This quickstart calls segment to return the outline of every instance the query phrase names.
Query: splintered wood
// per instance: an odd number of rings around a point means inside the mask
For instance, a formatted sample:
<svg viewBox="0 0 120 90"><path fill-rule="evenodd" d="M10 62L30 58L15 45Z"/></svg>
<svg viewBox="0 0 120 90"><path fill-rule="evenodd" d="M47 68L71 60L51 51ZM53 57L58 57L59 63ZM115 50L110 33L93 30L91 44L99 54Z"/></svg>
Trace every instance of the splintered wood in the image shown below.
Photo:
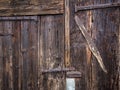
<svg viewBox="0 0 120 90"><path fill-rule="evenodd" d="M107 71L104 64L100 54L97 48L92 39L87 32L86 28L85 27L78 17L79 16L75 16L75 19L76 23L78 26L80 30L85 38L90 49L93 54L96 58L101 67L106 74L107 72Z"/></svg>

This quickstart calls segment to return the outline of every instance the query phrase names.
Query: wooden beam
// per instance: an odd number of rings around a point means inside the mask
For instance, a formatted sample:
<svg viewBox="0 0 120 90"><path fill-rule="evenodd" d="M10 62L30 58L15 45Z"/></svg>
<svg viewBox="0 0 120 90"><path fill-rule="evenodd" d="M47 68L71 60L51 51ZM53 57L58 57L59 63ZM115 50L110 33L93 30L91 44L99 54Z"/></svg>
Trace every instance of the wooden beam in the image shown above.
<svg viewBox="0 0 120 90"><path fill-rule="evenodd" d="M88 10L100 9L109 8L120 7L120 3L106 3L108 4L103 4L93 5L83 6L79 6L75 5L75 12L81 11Z"/></svg>
<svg viewBox="0 0 120 90"><path fill-rule="evenodd" d="M65 0L65 65L66 67L70 66L70 0Z"/></svg>
<svg viewBox="0 0 120 90"><path fill-rule="evenodd" d="M37 15L52 14L62 14L64 12L63 9L64 5L63 0L46 0L48 1L44 0L1 0L0 3L0 16L9 16L24 15Z"/></svg>

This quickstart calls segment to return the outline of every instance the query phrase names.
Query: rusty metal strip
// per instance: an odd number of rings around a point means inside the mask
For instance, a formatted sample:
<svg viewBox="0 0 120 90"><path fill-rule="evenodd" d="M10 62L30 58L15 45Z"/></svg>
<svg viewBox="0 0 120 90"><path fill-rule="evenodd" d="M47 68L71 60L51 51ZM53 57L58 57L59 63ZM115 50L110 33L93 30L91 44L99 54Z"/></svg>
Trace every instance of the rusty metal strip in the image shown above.
<svg viewBox="0 0 120 90"><path fill-rule="evenodd" d="M98 50L95 44L92 39L87 32L87 30L81 21L78 16L75 16L75 19L76 23L78 26L81 32L85 38L90 49L93 54L96 58L102 69L106 74L107 72L107 71L104 64L99 51Z"/></svg>
<svg viewBox="0 0 120 90"><path fill-rule="evenodd" d="M100 9L109 8L120 7L120 3L106 3L108 4L103 4L93 5L83 6L79 6L75 5L75 12L81 11L88 10Z"/></svg>
<svg viewBox="0 0 120 90"><path fill-rule="evenodd" d="M77 71L73 71L71 72L67 72L66 76L69 78L81 78L82 76L81 72Z"/></svg>
<svg viewBox="0 0 120 90"><path fill-rule="evenodd" d="M76 69L72 67L70 68L58 68L45 70L43 70L45 69L41 70L43 74L46 73L52 73L63 72L74 71Z"/></svg>
<svg viewBox="0 0 120 90"><path fill-rule="evenodd" d="M4 17L2 17L1 16L0 21L38 21L37 16L16 16L18 17L15 16L13 17L6 17L8 18Z"/></svg>

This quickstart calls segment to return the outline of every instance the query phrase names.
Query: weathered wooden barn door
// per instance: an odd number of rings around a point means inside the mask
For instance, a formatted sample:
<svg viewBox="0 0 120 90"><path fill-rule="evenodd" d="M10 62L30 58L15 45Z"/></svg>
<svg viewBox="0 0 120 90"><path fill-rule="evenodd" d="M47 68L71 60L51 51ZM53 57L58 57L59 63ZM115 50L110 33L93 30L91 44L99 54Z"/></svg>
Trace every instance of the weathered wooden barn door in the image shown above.
<svg viewBox="0 0 120 90"><path fill-rule="evenodd" d="M64 66L64 19L63 15L57 15L51 16L53 15L49 15L47 16L34 16L6 17L1 17L0 20L0 41L1 39L0 46L0 72L1 70L0 79L0 90L58 90L65 89L65 73L60 71L61 72L45 72L46 70L55 69L61 70Z"/></svg>
<svg viewBox="0 0 120 90"><path fill-rule="evenodd" d="M38 75L37 68L38 57L37 56L38 50L38 46L37 44L38 40L37 35L38 37L37 21L37 17L35 16L29 16L25 17L0 17L0 42L0 73L1 71L0 78L0 90L37 90L37 84L38 80L37 79Z"/></svg>
<svg viewBox="0 0 120 90"><path fill-rule="evenodd" d="M119 65L120 60L119 59L119 40L120 32L119 34L120 28L120 4L119 0L77 0L73 1L71 0L70 7L70 62L71 66L75 67L76 69L82 73L82 77L80 78L74 79L76 80L75 84L76 82L75 90L119 90ZM97 60L91 52L84 36L81 32L76 23L74 19L75 16L78 16L81 22L83 22L83 24L97 47L100 53L106 68L108 72L107 74L103 72L98 63Z"/></svg>

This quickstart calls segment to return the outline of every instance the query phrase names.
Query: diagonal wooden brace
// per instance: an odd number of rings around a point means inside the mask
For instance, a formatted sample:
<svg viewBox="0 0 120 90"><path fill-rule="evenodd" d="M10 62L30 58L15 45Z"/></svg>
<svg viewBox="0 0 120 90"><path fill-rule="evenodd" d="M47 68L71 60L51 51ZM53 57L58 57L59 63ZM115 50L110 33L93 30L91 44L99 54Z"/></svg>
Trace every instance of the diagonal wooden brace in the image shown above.
<svg viewBox="0 0 120 90"><path fill-rule="evenodd" d="M105 73L107 73L107 71L104 64L101 56L100 53L97 48L94 42L90 36L87 32L87 30L81 21L78 16L75 16L75 20L77 25L78 25L79 29L85 38L89 47L89 48L93 54L96 58L98 62L100 65L100 66Z"/></svg>

